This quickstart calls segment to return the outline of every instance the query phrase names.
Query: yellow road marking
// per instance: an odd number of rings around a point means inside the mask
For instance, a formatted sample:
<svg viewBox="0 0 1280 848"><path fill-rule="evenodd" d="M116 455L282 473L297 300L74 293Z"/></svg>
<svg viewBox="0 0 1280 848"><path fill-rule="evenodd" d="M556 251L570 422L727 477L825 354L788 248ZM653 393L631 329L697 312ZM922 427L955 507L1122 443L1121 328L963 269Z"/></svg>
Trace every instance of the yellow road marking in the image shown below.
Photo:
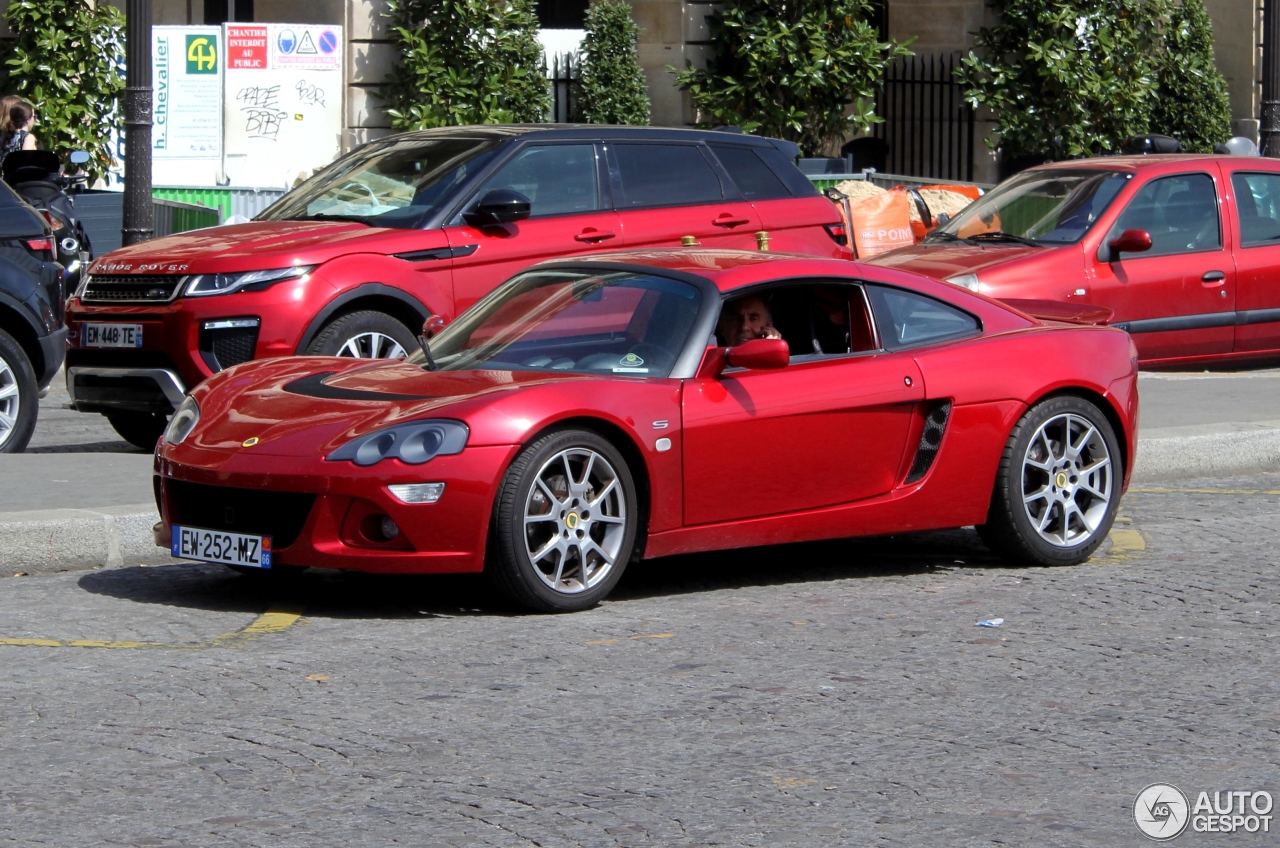
<svg viewBox="0 0 1280 848"><path fill-rule="evenodd" d="M1131 529L1124 529L1114 526L1108 536L1111 543L1111 548L1106 557L1094 560L1096 564L1106 563L1111 564L1122 562L1138 557L1145 551L1145 539L1139 530ZM1117 516L1116 522L1130 524L1132 519Z"/></svg>
<svg viewBox="0 0 1280 848"><path fill-rule="evenodd" d="M1250 489L1189 488L1130 488L1129 493L1148 494L1211 494L1234 495L1260 495L1275 496L1280 495L1280 490Z"/></svg>
<svg viewBox="0 0 1280 848"><path fill-rule="evenodd" d="M302 614L303 608L289 605L278 605L271 608L242 629L217 636L207 641L194 643L169 643L159 642L70 639L0 638L0 646L62 647L79 648L198 650L213 647L238 646L264 635L282 632L295 624Z"/></svg>
<svg viewBox="0 0 1280 848"><path fill-rule="evenodd" d="M650 639L665 639L674 637L676 633L660 633L656 634L633 635L626 638L629 640ZM593 640L585 642L588 645L610 645L619 643L622 640L618 638Z"/></svg>

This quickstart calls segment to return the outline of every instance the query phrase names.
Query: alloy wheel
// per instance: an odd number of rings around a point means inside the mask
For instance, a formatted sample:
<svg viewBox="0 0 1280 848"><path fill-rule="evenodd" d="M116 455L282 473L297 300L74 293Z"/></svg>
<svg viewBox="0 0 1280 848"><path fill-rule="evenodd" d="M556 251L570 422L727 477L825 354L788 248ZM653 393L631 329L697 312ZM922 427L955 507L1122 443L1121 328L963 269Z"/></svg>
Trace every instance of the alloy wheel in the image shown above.
<svg viewBox="0 0 1280 848"><path fill-rule="evenodd" d="M1105 437L1086 417L1065 413L1049 418L1040 426L1030 440L1022 461L1022 502L1031 526L1046 542L1061 548L1075 546L1090 539L1105 521L1114 490L1114 477L1112 460Z"/></svg>
<svg viewBox="0 0 1280 848"><path fill-rule="evenodd" d="M12 437L21 409L21 402L20 389L17 377L10 364L0 357L0 446L5 443Z"/></svg>
<svg viewBox="0 0 1280 848"><path fill-rule="evenodd" d="M405 348L392 337L386 334L374 331L370 331L357 334L347 339L337 352L336 356L347 357L376 359L383 358L400 358L407 355Z"/></svg>
<svg viewBox="0 0 1280 848"><path fill-rule="evenodd" d="M555 454L540 467L527 497L523 516L526 553L538 577L546 586L559 593L575 594L587 591L604 581L616 565L626 533L628 519L625 498L615 469L605 457L590 448L574 447Z"/></svg>

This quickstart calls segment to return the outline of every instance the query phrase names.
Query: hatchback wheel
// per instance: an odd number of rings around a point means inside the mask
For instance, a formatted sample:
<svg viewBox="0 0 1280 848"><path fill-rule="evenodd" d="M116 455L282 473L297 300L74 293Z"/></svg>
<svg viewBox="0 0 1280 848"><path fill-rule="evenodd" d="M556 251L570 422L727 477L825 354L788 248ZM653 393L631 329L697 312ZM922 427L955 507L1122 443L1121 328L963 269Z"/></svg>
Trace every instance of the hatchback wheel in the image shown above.
<svg viewBox="0 0 1280 848"><path fill-rule="evenodd" d="M308 346L307 353L313 355L337 356L374 359L403 357L417 348L416 335L399 321L384 313L373 311L359 311L342 316L325 327Z"/></svg>
<svg viewBox="0 0 1280 848"><path fill-rule="evenodd" d="M0 330L0 453L19 453L25 449L33 433L38 412L38 390L32 366L22 347L6 332Z"/></svg>
<svg viewBox="0 0 1280 848"><path fill-rule="evenodd" d="M608 595L620 578L632 554L640 521L635 485L626 461L610 442L590 431L570 430L551 434L526 447L509 468L495 504L486 569L495 587L518 604L541 612L567 612L590 608Z"/></svg>
<svg viewBox="0 0 1280 848"><path fill-rule="evenodd" d="M977 530L996 553L1017 562L1048 566L1075 564L1086 560L1108 535L1118 507L1123 474L1117 438L1107 418L1096 405L1075 397L1057 397L1036 405L1025 414L1011 435L1001 460L987 522Z"/></svg>

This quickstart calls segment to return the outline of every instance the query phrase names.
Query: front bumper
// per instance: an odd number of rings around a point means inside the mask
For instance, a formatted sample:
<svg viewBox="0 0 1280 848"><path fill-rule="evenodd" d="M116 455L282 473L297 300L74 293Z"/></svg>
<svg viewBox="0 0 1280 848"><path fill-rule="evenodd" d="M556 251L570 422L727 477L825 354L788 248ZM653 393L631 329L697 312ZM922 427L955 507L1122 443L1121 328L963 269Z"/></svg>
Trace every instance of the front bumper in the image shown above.
<svg viewBox="0 0 1280 848"><path fill-rule="evenodd" d="M468 447L457 455L438 457L418 467L391 460L364 469L349 463L266 455L249 449L232 452L181 446L162 446L156 460L155 492L162 520L154 532L157 545L168 549L174 524L272 537L274 564L364 571L374 573L461 573L482 571L489 519L498 485L519 446ZM405 504L389 493L389 484L445 482L445 492L436 504ZM370 517L389 516L401 530L397 538L379 543L360 534Z"/></svg>
<svg viewBox="0 0 1280 848"><path fill-rule="evenodd" d="M67 388L70 398L69 407L82 412L116 412L123 411L146 412L168 415L180 405L186 392L182 378L170 368L125 368L79 366L68 368L66 374Z"/></svg>

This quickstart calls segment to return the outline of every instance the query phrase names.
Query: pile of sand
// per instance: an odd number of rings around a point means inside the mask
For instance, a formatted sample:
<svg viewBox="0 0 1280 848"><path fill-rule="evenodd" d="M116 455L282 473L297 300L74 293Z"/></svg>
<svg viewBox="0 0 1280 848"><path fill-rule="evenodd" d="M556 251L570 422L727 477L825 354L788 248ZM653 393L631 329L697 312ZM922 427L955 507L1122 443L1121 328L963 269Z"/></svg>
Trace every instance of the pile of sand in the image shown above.
<svg viewBox="0 0 1280 848"><path fill-rule="evenodd" d="M941 213L946 213L952 217L971 202L970 198L958 192L940 189L921 189L920 194L934 219ZM885 193L886 190L866 181L860 180L847 180L836 184L835 189L849 197L851 205ZM915 202L910 202L909 207L910 220L915 223L922 220Z"/></svg>

